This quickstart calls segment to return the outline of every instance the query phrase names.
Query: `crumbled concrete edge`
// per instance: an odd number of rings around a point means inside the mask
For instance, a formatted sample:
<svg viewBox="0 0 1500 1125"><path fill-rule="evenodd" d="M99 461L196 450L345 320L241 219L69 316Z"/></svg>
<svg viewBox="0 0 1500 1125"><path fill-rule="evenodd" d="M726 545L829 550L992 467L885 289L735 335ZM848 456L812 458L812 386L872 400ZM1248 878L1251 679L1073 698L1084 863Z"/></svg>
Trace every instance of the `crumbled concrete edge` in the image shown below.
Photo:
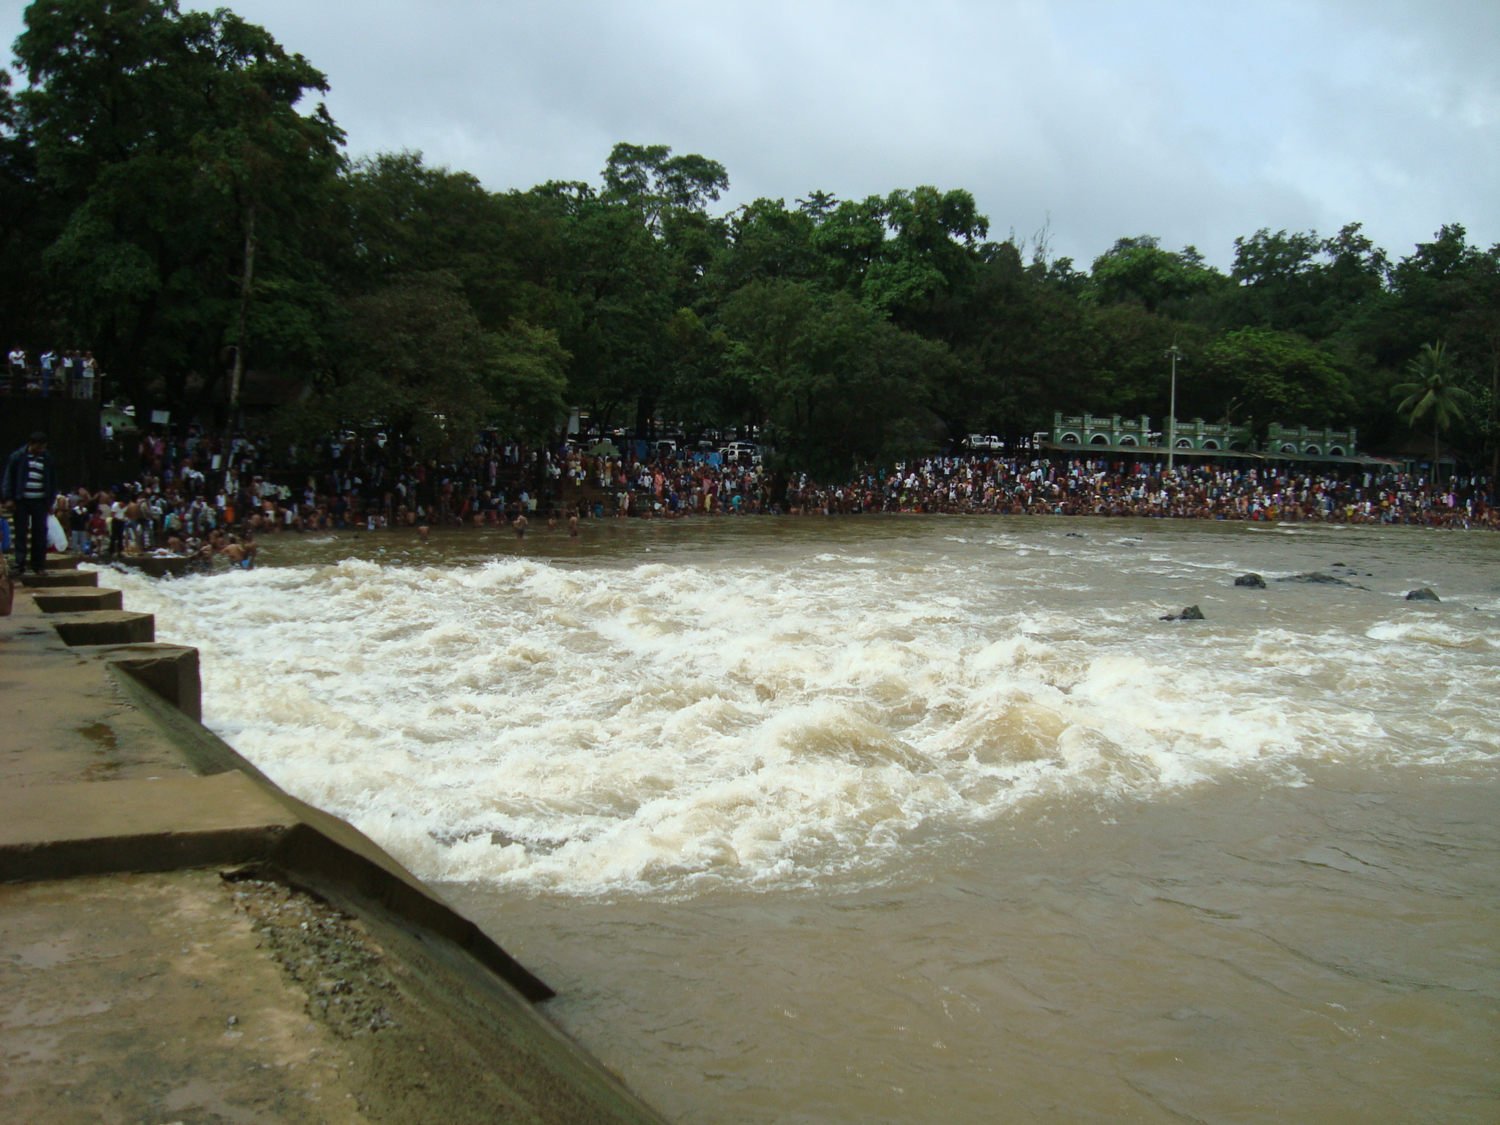
<svg viewBox="0 0 1500 1125"><path fill-rule="evenodd" d="M271 863L254 863L220 872L226 892L286 981L306 996L305 1013L338 1038L360 1078L354 1089L361 1113L370 1121L442 1121L447 1125L509 1121L662 1125L662 1117L523 997L456 946L368 900L347 901L339 884L314 884Z"/></svg>
<svg viewBox="0 0 1500 1125"><path fill-rule="evenodd" d="M325 1024L343 1040L397 1026L391 1007L397 1004L397 985L386 964L384 952L358 920L312 894L275 879L258 863L221 872L237 912L245 915L284 978L308 995L307 1013Z"/></svg>

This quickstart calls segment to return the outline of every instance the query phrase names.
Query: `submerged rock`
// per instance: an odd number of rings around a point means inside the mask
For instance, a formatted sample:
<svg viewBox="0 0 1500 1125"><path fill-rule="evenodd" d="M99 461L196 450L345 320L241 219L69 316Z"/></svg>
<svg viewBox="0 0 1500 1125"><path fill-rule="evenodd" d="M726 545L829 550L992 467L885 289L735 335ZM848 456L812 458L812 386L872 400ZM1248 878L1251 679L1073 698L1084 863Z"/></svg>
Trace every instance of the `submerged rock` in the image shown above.
<svg viewBox="0 0 1500 1125"><path fill-rule="evenodd" d="M1237 587L1245 587L1262 589L1266 588L1266 583L1262 576L1252 572L1240 576L1235 579L1233 584Z"/></svg>
<svg viewBox="0 0 1500 1125"><path fill-rule="evenodd" d="M1405 600L1412 601L1421 601L1440 602L1441 600L1437 594L1430 588L1426 587L1422 587L1408 592L1405 596Z"/></svg>
<svg viewBox="0 0 1500 1125"><path fill-rule="evenodd" d="M1322 572L1310 572L1298 575L1282 577L1276 580L1282 582L1295 582L1299 583L1344 586L1352 585L1341 578Z"/></svg>
<svg viewBox="0 0 1500 1125"><path fill-rule="evenodd" d="M1205 620L1204 615L1198 605L1193 605L1184 608L1180 614L1172 615L1164 615L1160 619L1166 621L1193 620Z"/></svg>

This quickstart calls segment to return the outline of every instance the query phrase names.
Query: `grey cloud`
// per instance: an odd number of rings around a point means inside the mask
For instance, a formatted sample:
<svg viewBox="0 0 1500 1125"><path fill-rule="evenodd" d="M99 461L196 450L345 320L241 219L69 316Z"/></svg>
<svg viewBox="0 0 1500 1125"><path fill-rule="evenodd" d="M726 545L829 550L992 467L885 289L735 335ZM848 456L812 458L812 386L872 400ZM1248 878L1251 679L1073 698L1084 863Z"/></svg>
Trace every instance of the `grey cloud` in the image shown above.
<svg viewBox="0 0 1500 1125"><path fill-rule="evenodd" d="M764 195L791 200L817 188L848 198L924 183L973 191L995 234L1031 235L1050 219L1053 251L1086 264L1124 234L1154 233L1170 247L1193 243L1216 264L1228 265L1234 238L1262 227L1331 231L1354 219L1393 254L1404 254L1444 222L1463 221L1478 243L1500 241L1500 68L1493 63L1500 9L1492 0L1331 0L1315 5L1264 0L1229 6L1169 0L909 4L852 0L735 0L692 6L660 0L535 3L387 0L345 6L289 0L229 0L230 6L327 71L333 90L328 100L355 153L420 148L431 162L473 172L491 189L524 188L551 178L595 181L611 146L621 139L712 155L727 166L733 185L726 207ZM18 32L21 5L8 3L0 17Z"/></svg>

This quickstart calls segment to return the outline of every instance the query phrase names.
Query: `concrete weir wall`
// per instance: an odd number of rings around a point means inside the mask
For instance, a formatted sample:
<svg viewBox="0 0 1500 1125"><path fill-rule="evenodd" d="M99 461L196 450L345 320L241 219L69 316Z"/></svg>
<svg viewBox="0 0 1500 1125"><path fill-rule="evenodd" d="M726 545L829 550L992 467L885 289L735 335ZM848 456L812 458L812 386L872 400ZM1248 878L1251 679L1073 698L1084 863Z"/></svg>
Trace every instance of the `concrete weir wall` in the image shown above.
<svg viewBox="0 0 1500 1125"><path fill-rule="evenodd" d="M552 990L348 823L290 797L201 724L198 654L193 648L156 642L152 616L124 610L119 591L97 588L97 575L62 563L17 588L12 615L0 618L0 1064L8 1119L46 1121L152 1120L657 1122L661 1118L534 1007Z"/></svg>

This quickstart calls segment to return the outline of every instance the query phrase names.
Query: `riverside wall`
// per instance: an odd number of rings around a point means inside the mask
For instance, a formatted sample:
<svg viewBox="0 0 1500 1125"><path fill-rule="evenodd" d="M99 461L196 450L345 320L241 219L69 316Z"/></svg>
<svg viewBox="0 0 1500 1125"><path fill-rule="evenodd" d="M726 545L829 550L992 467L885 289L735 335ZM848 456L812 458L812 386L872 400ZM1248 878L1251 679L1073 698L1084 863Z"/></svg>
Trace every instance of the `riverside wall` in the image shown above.
<svg viewBox="0 0 1500 1125"><path fill-rule="evenodd" d="M351 825L288 795L201 724L198 651L155 641L153 618L124 609L119 591L97 588L95 574L61 563L17 588L11 616L0 618L0 1080L11 1119L46 1121L164 1120L658 1122L660 1118L537 1008L552 990Z"/></svg>

